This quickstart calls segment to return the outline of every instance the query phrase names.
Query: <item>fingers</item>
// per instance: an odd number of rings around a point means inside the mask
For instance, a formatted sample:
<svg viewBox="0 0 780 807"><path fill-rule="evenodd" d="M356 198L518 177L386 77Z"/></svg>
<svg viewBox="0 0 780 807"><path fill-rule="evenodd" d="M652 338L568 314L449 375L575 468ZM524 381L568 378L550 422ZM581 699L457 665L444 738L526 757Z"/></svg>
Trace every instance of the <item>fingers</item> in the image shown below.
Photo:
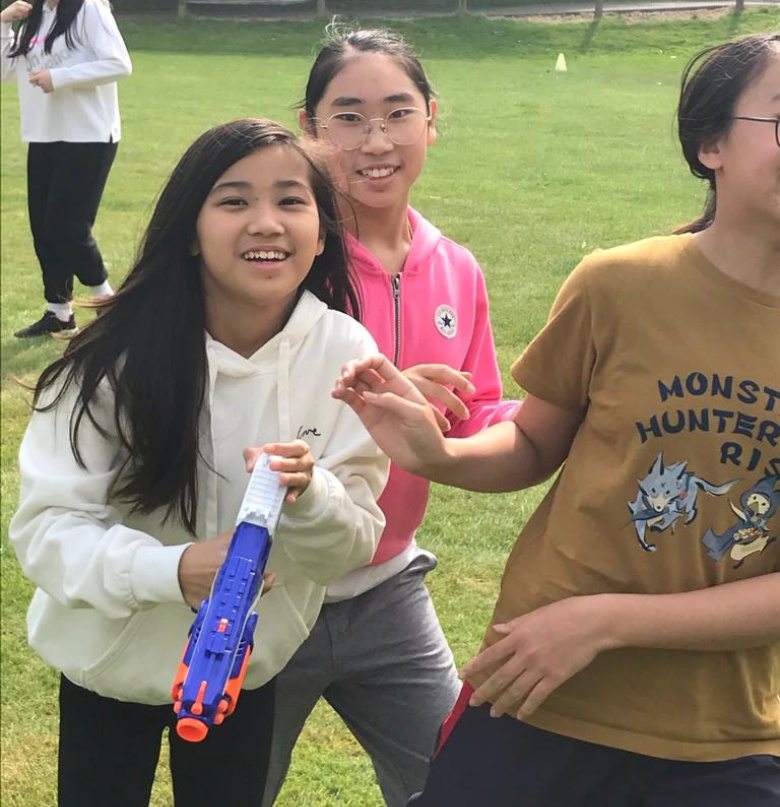
<svg viewBox="0 0 780 807"><path fill-rule="evenodd" d="M276 581L277 577L276 573L272 572L264 572L263 577L261 596L262 596L272 589Z"/></svg>
<svg viewBox="0 0 780 807"><path fill-rule="evenodd" d="M438 426L442 433L446 433L451 427L450 421L440 412L436 409L432 407L432 410Z"/></svg>
<svg viewBox="0 0 780 807"><path fill-rule="evenodd" d="M445 364L421 364L405 369L403 373L429 401L437 401L441 403L457 417L463 420L468 419L470 414L467 406L463 401L453 390L457 390L461 395L473 395L476 390L471 381L471 374L457 370Z"/></svg>
<svg viewBox="0 0 780 807"><path fill-rule="evenodd" d="M352 388L360 394L366 391L371 391L376 393L391 392L414 401L423 401L423 397L418 391L413 383L406 378L392 363L387 357L379 354L368 358L352 361L343 366L341 375L337 381L335 386L337 390Z"/></svg>
<svg viewBox="0 0 780 807"><path fill-rule="evenodd" d="M407 369L406 374L410 371L415 371L415 374L434 382L444 385L448 385L458 390L465 395L473 395L476 391L476 389L471 381L472 374L465 371L460 371L446 364L421 364Z"/></svg>
<svg viewBox="0 0 780 807"><path fill-rule="evenodd" d="M249 447L243 451L243 456L245 461L247 473L251 473L253 471L257 461L264 453L264 447Z"/></svg>
<svg viewBox="0 0 780 807"><path fill-rule="evenodd" d="M533 687L516 713L518 719L523 720L532 714L546 699L556 688L558 684L552 679L544 678Z"/></svg>
<svg viewBox="0 0 780 807"><path fill-rule="evenodd" d="M268 454L275 455L269 466L273 470L279 473L279 480L281 484L289 489L285 501L292 503L301 495L311 482L314 466L314 459L309 446L305 441L298 439L287 443L277 443L267 444L263 447L263 451Z"/></svg>
<svg viewBox="0 0 780 807"><path fill-rule="evenodd" d="M338 381L331 392L331 396L336 399L344 401L348 405L359 415L362 413L365 407L365 401L356 391L347 387L340 387Z"/></svg>
<svg viewBox="0 0 780 807"><path fill-rule="evenodd" d="M514 649L509 639L505 638L495 643L472 659L462 668L459 674L462 679L466 679L483 671L488 669L513 653Z"/></svg>
<svg viewBox="0 0 780 807"><path fill-rule="evenodd" d="M420 379L415 382L418 389L428 400L434 400L441 403L458 418L465 420L469 418L470 414L468 407L460 398L447 388L438 383L425 379Z"/></svg>
<svg viewBox="0 0 780 807"><path fill-rule="evenodd" d="M490 713L491 717L499 717L507 713L516 714L519 705L523 704L529 693L539 682L542 676L537 672L527 669L522 671L517 675L502 682L502 688L490 698L491 704Z"/></svg>

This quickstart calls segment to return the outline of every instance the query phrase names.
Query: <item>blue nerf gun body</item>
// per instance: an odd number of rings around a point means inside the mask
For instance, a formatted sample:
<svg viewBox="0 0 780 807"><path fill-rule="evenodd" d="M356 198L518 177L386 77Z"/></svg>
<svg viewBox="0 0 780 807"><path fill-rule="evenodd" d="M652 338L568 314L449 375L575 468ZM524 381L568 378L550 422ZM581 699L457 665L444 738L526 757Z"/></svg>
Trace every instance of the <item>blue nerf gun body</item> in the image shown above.
<svg viewBox="0 0 780 807"><path fill-rule="evenodd" d="M254 643L253 636L258 617L255 608L262 591L264 572L286 491L279 483L278 474L267 466L273 457L264 454L258 461L249 482L226 558L215 577L209 598L202 602L190 631L188 641L172 687L174 710L177 714L177 732L184 740L202 741L211 726L221 724L235 709Z"/></svg>

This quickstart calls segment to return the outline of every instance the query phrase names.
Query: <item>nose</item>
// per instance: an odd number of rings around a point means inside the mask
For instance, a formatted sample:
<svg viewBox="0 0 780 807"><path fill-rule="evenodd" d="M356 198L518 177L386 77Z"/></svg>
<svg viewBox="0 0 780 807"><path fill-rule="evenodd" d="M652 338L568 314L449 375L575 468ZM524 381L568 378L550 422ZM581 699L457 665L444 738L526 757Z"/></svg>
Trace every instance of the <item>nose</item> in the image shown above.
<svg viewBox="0 0 780 807"><path fill-rule="evenodd" d="M284 227L279 212L275 205L265 204L256 206L248 220L247 229L250 234L261 235L273 235L283 233Z"/></svg>
<svg viewBox="0 0 780 807"><path fill-rule="evenodd" d="M367 153L379 154L388 152L392 150L394 145L387 132L384 118L372 118L367 121L368 131L365 141L362 146L361 150Z"/></svg>

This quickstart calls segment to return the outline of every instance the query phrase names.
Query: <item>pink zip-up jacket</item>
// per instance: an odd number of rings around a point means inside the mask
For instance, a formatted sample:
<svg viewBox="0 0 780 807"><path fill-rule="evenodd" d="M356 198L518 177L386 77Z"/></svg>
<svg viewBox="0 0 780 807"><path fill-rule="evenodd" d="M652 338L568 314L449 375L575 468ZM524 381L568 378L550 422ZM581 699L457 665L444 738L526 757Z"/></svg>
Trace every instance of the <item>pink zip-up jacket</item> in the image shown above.
<svg viewBox="0 0 780 807"><path fill-rule="evenodd" d="M466 401L471 417L462 421L447 410L446 415L452 425L447 437L467 437L494 423L511 419L518 406L518 401L502 401L502 387L489 317L489 306L483 273L474 256L464 247L443 236L439 230L410 207L407 213L413 234L410 249L401 274L391 277L371 252L355 238L347 233L347 247L361 294L361 321L373 336L382 352L401 370L422 363L441 363L471 373L476 393ZM431 483L392 464L387 484L378 502L387 519L372 565L391 559L406 549L424 518Z"/></svg>

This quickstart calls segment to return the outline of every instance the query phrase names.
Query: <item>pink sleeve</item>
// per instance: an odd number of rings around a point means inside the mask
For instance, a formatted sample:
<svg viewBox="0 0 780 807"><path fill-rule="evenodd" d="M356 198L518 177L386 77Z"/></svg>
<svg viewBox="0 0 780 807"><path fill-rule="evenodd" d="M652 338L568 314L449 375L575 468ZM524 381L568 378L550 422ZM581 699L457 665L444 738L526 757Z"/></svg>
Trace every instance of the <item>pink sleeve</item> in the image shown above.
<svg viewBox="0 0 780 807"><path fill-rule="evenodd" d="M470 436L493 424L512 419L522 402L515 400L502 400L502 382L498 367L489 313L489 307L484 278L480 269L478 272L475 303L476 314L470 342L461 370L470 372L476 390L473 396L465 401L470 411L470 418L462 421L447 410L446 414L452 425L446 436L460 438Z"/></svg>

